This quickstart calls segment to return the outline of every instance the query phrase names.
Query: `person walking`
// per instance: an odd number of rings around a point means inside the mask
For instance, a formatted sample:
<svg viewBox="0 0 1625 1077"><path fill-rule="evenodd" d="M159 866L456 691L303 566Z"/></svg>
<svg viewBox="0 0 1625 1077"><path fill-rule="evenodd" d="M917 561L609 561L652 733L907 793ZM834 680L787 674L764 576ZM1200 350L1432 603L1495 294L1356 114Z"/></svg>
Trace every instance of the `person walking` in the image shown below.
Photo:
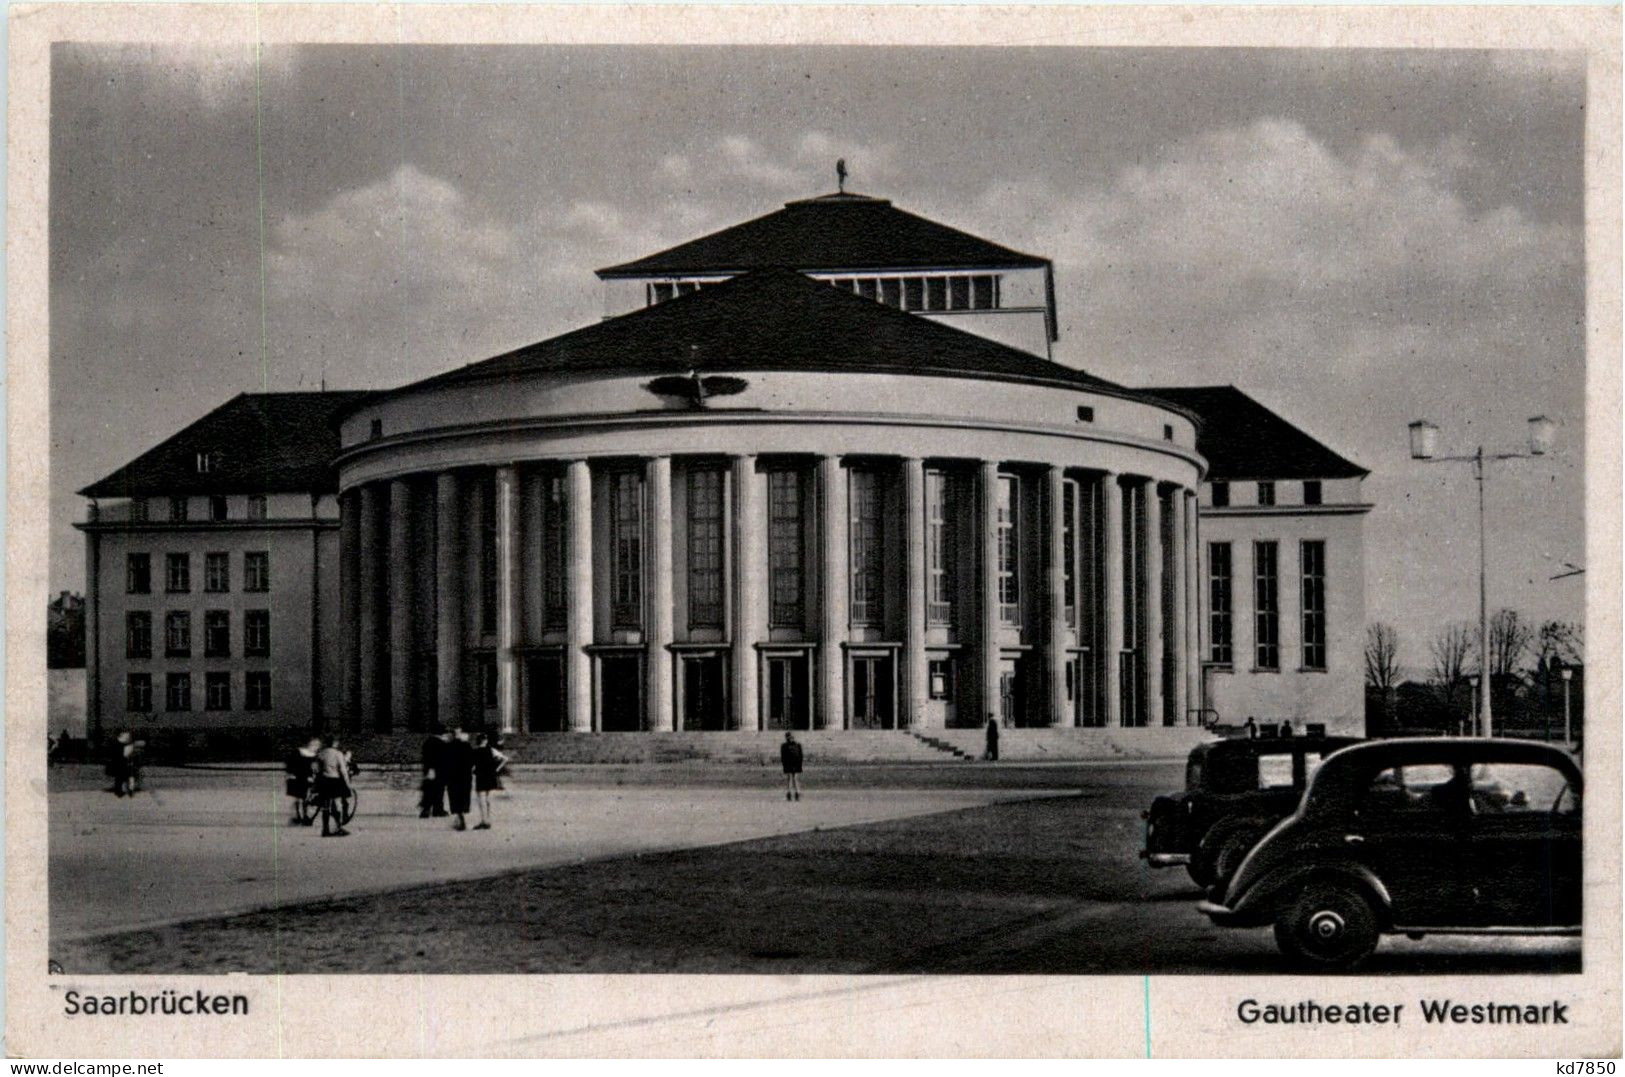
<svg viewBox="0 0 1625 1077"><path fill-rule="evenodd" d="M508 762L508 757L500 751L500 741L497 737L481 733L476 739L473 757L474 784L480 820L475 829L491 829L491 791L502 790L501 775Z"/></svg>
<svg viewBox="0 0 1625 1077"><path fill-rule="evenodd" d="M785 738L780 750L781 763L786 782L786 799L798 801L801 797L800 776L802 772L804 759L802 745L796 741L792 731L786 731Z"/></svg>
<svg viewBox="0 0 1625 1077"><path fill-rule="evenodd" d="M134 791L130 788L130 750L134 738L129 731L120 731L108 750L105 773L113 781L108 791L121 798Z"/></svg>
<svg viewBox="0 0 1625 1077"><path fill-rule="evenodd" d="M328 735L315 757L315 773L316 790L322 818L322 836L348 836L349 832L344 826L342 801L351 796L349 757L341 749L335 736Z"/></svg>
<svg viewBox="0 0 1625 1077"><path fill-rule="evenodd" d="M987 719L986 730L986 744L984 758L989 761L999 761L999 749L1000 727L996 716L990 712Z"/></svg>
<svg viewBox="0 0 1625 1077"><path fill-rule="evenodd" d="M445 806L444 753L450 735L443 730L426 738L423 744L421 757L422 777L419 818L444 817L448 814Z"/></svg>
<svg viewBox="0 0 1625 1077"><path fill-rule="evenodd" d="M449 812L454 818L453 829L460 831L467 830L466 816L469 812L473 779L474 751L469 741L468 734L459 728L452 728L450 738L445 745L441 758L444 769L444 782Z"/></svg>

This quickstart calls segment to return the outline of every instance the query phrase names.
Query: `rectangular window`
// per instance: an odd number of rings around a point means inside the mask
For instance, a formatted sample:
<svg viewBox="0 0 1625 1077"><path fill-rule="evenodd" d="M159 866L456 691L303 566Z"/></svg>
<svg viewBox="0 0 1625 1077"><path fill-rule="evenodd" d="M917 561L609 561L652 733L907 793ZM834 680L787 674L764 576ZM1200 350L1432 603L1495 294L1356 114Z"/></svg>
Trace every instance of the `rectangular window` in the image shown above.
<svg viewBox="0 0 1625 1077"><path fill-rule="evenodd" d="M225 552L210 552L205 554L205 591L215 593L229 592L229 554Z"/></svg>
<svg viewBox="0 0 1625 1077"><path fill-rule="evenodd" d="M951 697L952 687L951 681L952 669L950 659L933 659L928 662L928 695L933 700L946 700Z"/></svg>
<svg viewBox="0 0 1625 1077"><path fill-rule="evenodd" d="M228 498L217 495L209 497L209 517L211 521L216 522L228 520Z"/></svg>
<svg viewBox="0 0 1625 1077"><path fill-rule="evenodd" d="M933 311L941 311L948 309L947 296L947 279L942 277L932 277L926 279L927 293L927 309Z"/></svg>
<svg viewBox="0 0 1625 1077"><path fill-rule="evenodd" d="M479 661L479 681L482 707L488 710L499 707L498 692L498 667L492 656L482 656Z"/></svg>
<svg viewBox="0 0 1625 1077"><path fill-rule="evenodd" d="M1305 669L1324 670L1327 664L1326 641L1325 560L1325 542L1318 540L1306 540L1301 543L1302 593L1302 631L1303 649L1302 664Z"/></svg>
<svg viewBox="0 0 1625 1077"><path fill-rule="evenodd" d="M1019 485L1016 476L1000 475L997 484L997 583L1000 623L1008 625L1019 624L1020 618L1019 535L1017 525L1019 498Z"/></svg>
<svg viewBox="0 0 1625 1077"><path fill-rule="evenodd" d="M980 275L972 278L972 308L980 310L993 309L997 306L996 293L996 277L989 275Z"/></svg>
<svg viewBox="0 0 1625 1077"><path fill-rule="evenodd" d="M383 437L383 428L382 419L375 418L370 421L370 438L377 439Z"/></svg>
<svg viewBox="0 0 1625 1077"><path fill-rule="evenodd" d="M925 499L927 578L927 619L930 624L945 625L952 623L956 584L954 531L950 516L950 477L943 471L927 471L925 475Z"/></svg>
<svg viewBox="0 0 1625 1077"><path fill-rule="evenodd" d="M149 515L149 504L147 498L132 498L129 504L129 519L133 522L147 522Z"/></svg>
<svg viewBox="0 0 1625 1077"><path fill-rule="evenodd" d="M612 559L611 598L611 621L614 628L639 628L642 624L642 545L643 481L640 472L622 471L609 475L610 511L610 547Z"/></svg>
<svg viewBox="0 0 1625 1077"><path fill-rule="evenodd" d="M206 709L212 711L231 710L231 676L229 672L215 671L205 673Z"/></svg>
<svg viewBox="0 0 1625 1077"><path fill-rule="evenodd" d="M1216 507L1228 507L1230 503L1230 490L1228 481L1213 481L1210 488L1211 496L1211 506Z"/></svg>
<svg viewBox="0 0 1625 1077"><path fill-rule="evenodd" d="M149 713L152 708L152 684L151 675L147 673L128 673L126 679L126 711L137 713Z"/></svg>
<svg viewBox="0 0 1625 1077"><path fill-rule="evenodd" d="M855 625L878 626L883 622L883 564L881 510L881 478L873 471L854 470L850 473L849 494L850 620Z"/></svg>
<svg viewBox="0 0 1625 1077"><path fill-rule="evenodd" d="M495 477L492 473L480 483L478 550L480 581L480 623L482 632L491 633L496 632L498 596L497 563L497 516L496 507L497 489Z"/></svg>
<svg viewBox="0 0 1625 1077"><path fill-rule="evenodd" d="M1076 481L1064 480L1062 486L1062 544L1061 555L1063 572L1064 612L1066 622L1069 627L1076 627L1078 622L1077 539L1078 488Z"/></svg>
<svg viewBox="0 0 1625 1077"><path fill-rule="evenodd" d="M874 301L877 297L877 280L874 278L864 278L857 281L858 294L863 297Z"/></svg>
<svg viewBox="0 0 1625 1077"><path fill-rule="evenodd" d="M126 590L128 594L148 594L151 590L151 566L150 555L146 553L129 553L127 557Z"/></svg>
<svg viewBox="0 0 1625 1077"><path fill-rule="evenodd" d="M188 500L183 497L172 497L170 501L170 521L175 522L184 522L188 520Z"/></svg>
<svg viewBox="0 0 1625 1077"><path fill-rule="evenodd" d="M651 290L650 305L656 304L668 301L673 297L674 289L672 283L654 283L650 286Z"/></svg>
<svg viewBox="0 0 1625 1077"><path fill-rule="evenodd" d="M1279 667L1279 615L1278 544L1272 541L1254 543L1255 668L1275 671Z"/></svg>
<svg viewBox="0 0 1625 1077"><path fill-rule="evenodd" d="M1231 546L1230 542L1214 542L1209 544L1209 575L1210 661L1215 664L1228 666L1233 664L1233 580Z"/></svg>
<svg viewBox="0 0 1625 1077"><path fill-rule="evenodd" d="M770 627L798 627L804 622L804 502L802 473L794 470L776 470L768 474L769 509L768 543L770 606Z"/></svg>
<svg viewBox="0 0 1625 1077"><path fill-rule="evenodd" d="M270 610L252 609L244 611L244 656L249 657L270 657Z"/></svg>
<svg viewBox="0 0 1625 1077"><path fill-rule="evenodd" d="M247 519L259 521L267 519L267 498L263 495L250 495L247 500L247 508L246 515Z"/></svg>
<svg viewBox="0 0 1625 1077"><path fill-rule="evenodd" d="M567 618L567 592L568 502L566 476L554 474L544 480L543 556L544 562L545 620L548 627L559 628L565 625Z"/></svg>
<svg viewBox="0 0 1625 1077"><path fill-rule="evenodd" d="M269 590L269 556L267 551L250 551L244 553L244 573L243 590L247 592L265 592Z"/></svg>
<svg viewBox="0 0 1625 1077"><path fill-rule="evenodd" d="M230 639L230 612L222 610L207 610L205 614L204 629L205 633L204 644L204 657L229 657L231 652Z"/></svg>
<svg viewBox="0 0 1625 1077"><path fill-rule="evenodd" d="M191 712L191 678L188 672L170 672L166 678L166 710L172 712Z"/></svg>
<svg viewBox="0 0 1625 1077"><path fill-rule="evenodd" d="M971 304L970 294L971 288L971 277L954 277L949 279L949 307L953 310L962 310L969 309Z"/></svg>
<svg viewBox="0 0 1625 1077"><path fill-rule="evenodd" d="M690 628L720 628L724 625L723 606L723 476L720 470L689 470L687 498L688 532L688 603Z"/></svg>
<svg viewBox="0 0 1625 1077"><path fill-rule="evenodd" d="M902 281L898 278L881 278L880 283L880 300L886 305L896 308L902 307Z"/></svg>
<svg viewBox="0 0 1625 1077"><path fill-rule="evenodd" d="M165 618L165 657L191 657L190 615L189 611L169 611Z"/></svg>
<svg viewBox="0 0 1625 1077"><path fill-rule="evenodd" d="M271 676L269 671L250 671L245 674L245 709L251 711L268 711L271 707Z"/></svg>
<svg viewBox="0 0 1625 1077"><path fill-rule="evenodd" d="M1257 503L1261 506L1272 506L1276 505L1275 486L1274 481L1260 481L1257 485Z"/></svg>
<svg viewBox="0 0 1625 1077"><path fill-rule="evenodd" d="M904 278L903 282L904 304L904 309L911 311L918 311L924 309L924 282L922 278Z"/></svg>
<svg viewBox="0 0 1625 1077"><path fill-rule="evenodd" d="M150 658L152 645L151 634L152 625L150 611L132 611L126 613L126 657L130 659L143 659Z"/></svg>
<svg viewBox="0 0 1625 1077"><path fill-rule="evenodd" d="M168 553L166 557L166 591L170 593L188 593L190 589L190 564L189 553Z"/></svg>
<svg viewBox="0 0 1625 1077"><path fill-rule="evenodd" d="M1304 480L1303 485L1303 504L1311 506L1321 505L1323 501L1322 492L1322 484L1320 480Z"/></svg>

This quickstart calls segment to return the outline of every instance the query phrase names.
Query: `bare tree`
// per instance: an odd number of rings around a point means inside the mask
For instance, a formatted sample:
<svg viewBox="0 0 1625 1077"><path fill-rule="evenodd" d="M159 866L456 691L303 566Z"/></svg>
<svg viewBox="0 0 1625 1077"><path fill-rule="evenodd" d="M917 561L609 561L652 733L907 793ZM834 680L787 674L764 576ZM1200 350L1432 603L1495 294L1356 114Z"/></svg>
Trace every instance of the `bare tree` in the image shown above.
<svg viewBox="0 0 1625 1077"><path fill-rule="evenodd" d="M1582 665L1584 660L1584 642L1583 625L1553 620L1542 623L1536 634L1534 645L1537 661L1537 670L1544 670L1556 667Z"/></svg>
<svg viewBox="0 0 1625 1077"><path fill-rule="evenodd" d="M1489 653L1490 671L1493 677L1505 677L1518 671L1535 638L1534 627L1515 610L1504 608L1497 611L1489 621Z"/></svg>
<svg viewBox="0 0 1625 1077"><path fill-rule="evenodd" d="M1366 633L1365 653L1366 684L1386 694L1394 688L1399 678L1397 631L1391 625L1379 622L1368 625Z"/></svg>
<svg viewBox="0 0 1625 1077"><path fill-rule="evenodd" d="M1468 671L1468 661L1476 643L1476 635L1471 626L1459 622L1445 626L1430 644L1432 660L1432 683L1446 704L1453 703L1456 690L1461 684Z"/></svg>

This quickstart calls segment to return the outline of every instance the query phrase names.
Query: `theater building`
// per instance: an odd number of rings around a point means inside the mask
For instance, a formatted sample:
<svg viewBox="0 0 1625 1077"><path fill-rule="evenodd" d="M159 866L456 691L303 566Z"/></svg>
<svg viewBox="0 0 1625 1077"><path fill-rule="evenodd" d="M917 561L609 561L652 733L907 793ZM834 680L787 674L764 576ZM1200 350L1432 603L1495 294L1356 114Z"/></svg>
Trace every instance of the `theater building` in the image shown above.
<svg viewBox="0 0 1625 1077"><path fill-rule="evenodd" d="M1052 361L1057 324L1051 263L907 213L883 200L842 193L809 200L637 261L603 269L606 317L582 329L412 384L344 400L322 434L335 440L311 519L333 533L334 573L317 539L312 605L291 608L318 633L309 704L287 716L379 732L480 724L515 732L677 730L914 729L981 726L990 714L1011 727L1146 727L1286 717L1359 728L1363 618L1360 470L1234 389L1134 389ZM1279 503L1255 507L1238 488L1273 481ZM112 479L86 492L113 497Z"/></svg>

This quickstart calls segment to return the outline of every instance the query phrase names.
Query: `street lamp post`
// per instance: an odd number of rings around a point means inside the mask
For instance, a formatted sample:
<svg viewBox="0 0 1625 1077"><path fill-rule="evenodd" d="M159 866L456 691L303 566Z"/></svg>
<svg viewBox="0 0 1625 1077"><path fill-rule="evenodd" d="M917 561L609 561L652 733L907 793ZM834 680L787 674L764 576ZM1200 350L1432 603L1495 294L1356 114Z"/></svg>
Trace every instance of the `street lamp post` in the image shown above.
<svg viewBox="0 0 1625 1077"><path fill-rule="evenodd" d="M1565 667L1559 672L1563 682L1564 694L1564 745L1573 745L1571 725L1570 690L1574 670Z"/></svg>
<svg viewBox="0 0 1625 1077"><path fill-rule="evenodd" d="M1555 434L1555 424L1543 415L1528 419L1528 452L1487 453L1481 444L1471 455L1437 456L1438 426L1423 419L1409 423L1410 454L1413 459L1441 463L1472 463L1478 494L1479 553L1479 584L1480 686L1477 703L1479 735L1486 737L1492 736L1491 701L1493 679L1491 675L1487 605L1487 572L1485 510L1485 484L1489 462L1544 456L1551 450Z"/></svg>

